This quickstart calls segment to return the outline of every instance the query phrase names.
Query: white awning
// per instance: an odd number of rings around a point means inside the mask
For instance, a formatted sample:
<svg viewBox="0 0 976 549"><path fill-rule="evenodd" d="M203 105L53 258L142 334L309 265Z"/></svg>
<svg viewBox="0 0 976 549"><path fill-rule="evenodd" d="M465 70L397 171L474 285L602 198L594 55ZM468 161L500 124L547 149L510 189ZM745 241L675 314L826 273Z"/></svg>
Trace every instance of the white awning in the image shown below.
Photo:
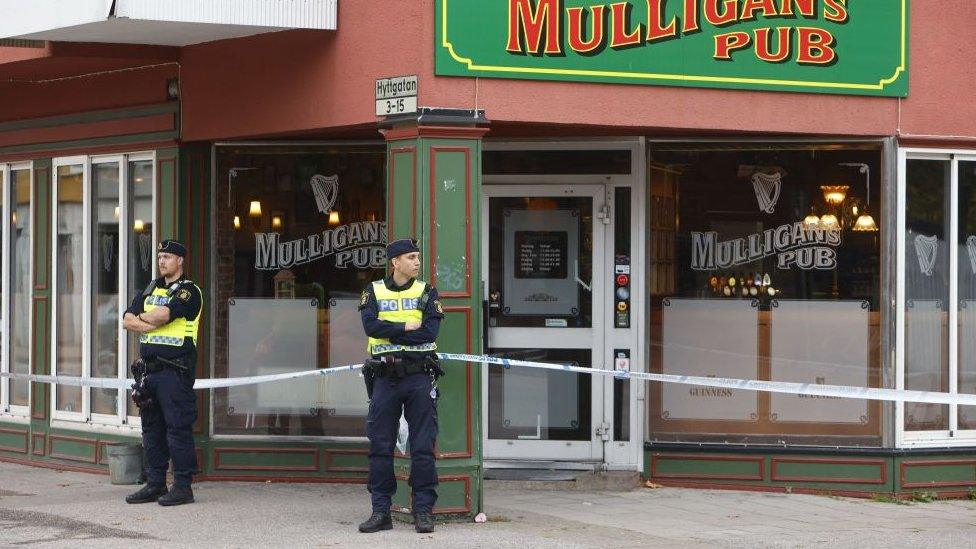
<svg viewBox="0 0 976 549"><path fill-rule="evenodd" d="M0 39L7 38L75 42L123 43L180 46L289 29L336 29L337 0L0 0Z"/></svg>

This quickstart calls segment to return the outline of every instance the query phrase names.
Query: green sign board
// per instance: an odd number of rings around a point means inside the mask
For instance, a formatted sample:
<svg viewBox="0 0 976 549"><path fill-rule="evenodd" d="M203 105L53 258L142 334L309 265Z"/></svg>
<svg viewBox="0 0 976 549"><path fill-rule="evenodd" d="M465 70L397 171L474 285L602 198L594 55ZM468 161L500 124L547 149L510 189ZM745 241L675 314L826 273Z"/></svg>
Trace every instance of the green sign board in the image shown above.
<svg viewBox="0 0 976 549"><path fill-rule="evenodd" d="M905 97L908 93L908 0L630 0L602 3L591 0L436 0L436 75L708 87Z"/></svg>

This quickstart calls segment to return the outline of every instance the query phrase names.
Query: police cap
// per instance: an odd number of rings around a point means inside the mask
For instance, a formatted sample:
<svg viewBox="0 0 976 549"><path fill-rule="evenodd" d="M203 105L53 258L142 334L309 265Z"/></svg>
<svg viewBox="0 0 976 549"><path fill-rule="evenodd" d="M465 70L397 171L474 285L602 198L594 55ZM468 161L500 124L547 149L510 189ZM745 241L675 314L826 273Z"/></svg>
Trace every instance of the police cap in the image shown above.
<svg viewBox="0 0 976 549"><path fill-rule="evenodd" d="M187 253L186 247L179 241L172 239L166 239L158 244L158 252L162 253L163 252L168 253L182 257L185 257Z"/></svg>
<svg viewBox="0 0 976 549"><path fill-rule="evenodd" d="M391 260L396 257L407 253L418 252L420 251L417 245L417 240L412 238L403 238L390 242L387 246L387 259Z"/></svg>

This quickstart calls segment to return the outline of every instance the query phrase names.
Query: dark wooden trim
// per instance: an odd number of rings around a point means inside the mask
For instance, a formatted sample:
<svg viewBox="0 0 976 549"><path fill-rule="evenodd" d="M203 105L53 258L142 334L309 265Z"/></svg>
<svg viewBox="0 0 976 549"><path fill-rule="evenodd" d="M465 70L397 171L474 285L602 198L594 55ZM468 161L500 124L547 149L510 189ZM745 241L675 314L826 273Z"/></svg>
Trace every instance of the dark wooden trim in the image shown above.
<svg viewBox="0 0 976 549"><path fill-rule="evenodd" d="M22 447L8 446L0 446L0 451L6 451L27 454L29 451L28 441L29 441L29 429L22 429L0 428L0 433L6 434L19 435L23 437L24 441Z"/></svg>
<svg viewBox="0 0 976 549"><path fill-rule="evenodd" d="M214 466L214 470L267 471L319 472L319 451L318 447L302 448L260 448L256 447L242 448L233 447L229 448L215 448L212 453ZM311 455L313 465L307 466L281 465L250 465L246 464L234 465L226 465L221 462L221 455L231 453L251 453L285 455Z"/></svg>
<svg viewBox="0 0 976 549"><path fill-rule="evenodd" d="M430 146L429 190L430 217L429 222L430 246L430 276L431 284L437 285L437 217L436 201L437 187L436 160L438 153L463 153L465 160L465 289L461 291L438 291L441 298L472 298L472 259L471 255L472 243L471 202L472 188L471 165L471 147L455 146Z"/></svg>
<svg viewBox="0 0 976 549"><path fill-rule="evenodd" d="M47 437L47 455L52 458L96 464L98 463L98 441L86 438L52 434ZM92 446L92 457L88 458L66 454L52 452L53 445L55 441L60 441L73 442L83 444L87 444Z"/></svg>
<svg viewBox="0 0 976 549"><path fill-rule="evenodd" d="M98 138L119 137L176 131L175 117L171 112L143 117L126 119L118 119L64 126L24 129L0 132L0 149L13 147L44 146L48 144Z"/></svg>
<svg viewBox="0 0 976 549"><path fill-rule="evenodd" d="M50 213L47 217L46 230L41 231L39 208L42 204L39 195L42 180L50 193L53 191L52 168L45 166L34 168L31 193L32 232L32 240L33 256L31 260L31 270L33 278L32 284L35 291L47 291L50 280L51 260L50 228L51 222ZM39 272L36 259L39 255L39 245L42 249L47 268L43 278L43 284L39 282ZM45 212L49 211L51 203L49 193L48 200L43 205ZM46 234L48 238L42 239L38 237Z"/></svg>
<svg viewBox="0 0 976 549"><path fill-rule="evenodd" d="M28 160L36 158L117 153L130 152L134 150L146 150L172 147L176 146L178 136L174 130L147 134L139 134L128 136L115 136L84 139L54 143L48 143L37 145L28 145L0 148L0 161L13 161Z"/></svg>
<svg viewBox="0 0 976 549"><path fill-rule="evenodd" d="M110 120L142 117L170 113L175 115L179 108L179 102L173 101L171 102L159 103L139 106L91 111L80 113L19 120L0 123L0 132L6 132L21 129L64 126Z"/></svg>
<svg viewBox="0 0 976 549"><path fill-rule="evenodd" d="M964 481L944 481L922 482L907 482L906 478L908 468L913 467L949 466L956 465L968 465L976 469L976 459L936 460L908 461L900 461L900 489L917 488L948 487L961 486L976 486L976 480Z"/></svg>
<svg viewBox="0 0 976 549"><path fill-rule="evenodd" d="M107 465L107 445L113 443L113 441L100 440L96 442L96 459L95 463L101 465Z"/></svg>
<svg viewBox="0 0 976 549"><path fill-rule="evenodd" d="M473 397L472 392L473 376L471 363L464 363L465 373L466 415L466 450L462 452L454 452L436 453L437 457L441 459L465 459L473 457ZM473 312L471 306L445 306L444 310L445 314L455 312L465 313L465 354L472 354L472 335Z"/></svg>
<svg viewBox="0 0 976 549"><path fill-rule="evenodd" d="M691 479L714 480L742 480L761 481L765 479L765 456L714 456L687 454L660 454L656 453L651 455L651 479ZM659 473L657 469L658 461L663 460L671 460L715 461L724 462L750 462L758 464L759 470L757 475L713 474L671 473Z"/></svg>
<svg viewBox="0 0 976 549"><path fill-rule="evenodd" d="M38 460L34 460L14 457L10 456L0 455L0 462L4 462L43 468L63 471L80 472L93 474L108 475L109 473L107 468L102 468L88 467Z"/></svg>
<svg viewBox="0 0 976 549"><path fill-rule="evenodd" d="M461 513L466 514L470 513L472 508L471 479L470 475L452 475L442 476L438 475L438 482L452 482L463 481L464 485L465 503L464 507L445 507L439 508L435 505L432 514L436 515L457 514ZM395 504L391 506L391 510L403 513L408 513L411 511ZM403 475L397 475L396 479L404 482L408 482L408 477Z"/></svg>
<svg viewBox="0 0 976 549"><path fill-rule="evenodd" d="M887 461L883 459L866 460L852 459L812 458L795 458L771 457L770 480L784 482L807 482L849 484L886 484L888 480L888 472ZM880 476L875 478L860 478L800 476L779 475L778 465L782 463L803 464L848 465L866 465L879 467Z"/></svg>
<svg viewBox="0 0 976 549"><path fill-rule="evenodd" d="M422 137L431 138L441 138L480 139L491 129L484 127L437 126L420 126L414 125L387 129L381 129L379 130L386 141L391 141L409 139L413 139Z"/></svg>
<svg viewBox="0 0 976 549"><path fill-rule="evenodd" d="M320 484L365 484L367 479L360 477L330 477L308 476L291 476L287 477L262 475L219 475L205 474L203 475L195 475L193 481L198 482L251 482L274 483L297 483Z"/></svg>
<svg viewBox="0 0 976 549"><path fill-rule="evenodd" d="M808 488L792 486L775 486L752 484L728 483L707 483L688 481L664 481L659 483L663 486L678 488L688 488L714 490L730 490L754 492L820 495L832 495L845 497L870 498L880 493L885 494L891 494L887 491L873 491L839 490L827 488Z"/></svg>
<svg viewBox="0 0 976 549"><path fill-rule="evenodd" d="M937 136L899 135L897 139L899 147L925 147L937 149L965 149L972 150L976 149L976 139L969 137Z"/></svg>
<svg viewBox="0 0 976 549"><path fill-rule="evenodd" d="M325 460L324 467L325 472L345 472L368 473L369 469L368 466L359 467L334 466L333 461L335 455L355 455L368 456L369 451L366 449L326 449L323 451Z"/></svg>
<svg viewBox="0 0 976 549"><path fill-rule="evenodd" d="M32 300L31 312L32 318L32 339L29 359L31 368L35 375L48 373L47 367L43 372L39 369L41 364L46 364L50 355L50 332L51 312L49 304L45 306L46 312L44 316L43 329L39 330L37 307L40 302L48 303L48 296L33 295ZM31 419L46 420L49 407L50 391L50 385L41 383L34 383L32 388ZM36 353L36 343L42 344L43 350L39 358ZM43 406L38 409L35 403L43 401Z"/></svg>
<svg viewBox="0 0 976 549"><path fill-rule="evenodd" d="M45 455L46 445L46 435L47 434L43 433L38 434L31 434L31 445L32 447L31 451L32 455L42 456Z"/></svg>

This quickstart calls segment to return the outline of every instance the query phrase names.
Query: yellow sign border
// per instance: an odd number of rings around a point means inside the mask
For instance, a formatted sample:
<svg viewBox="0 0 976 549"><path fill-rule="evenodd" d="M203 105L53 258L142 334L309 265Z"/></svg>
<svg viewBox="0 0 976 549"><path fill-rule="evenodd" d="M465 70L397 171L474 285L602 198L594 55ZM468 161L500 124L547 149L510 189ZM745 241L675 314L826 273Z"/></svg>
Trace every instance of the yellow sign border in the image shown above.
<svg viewBox="0 0 976 549"><path fill-rule="evenodd" d="M454 45L448 41L448 0L441 0L442 47L446 49L454 60L467 66L468 70L530 74L547 74L577 76L590 76L639 79L748 84L757 84L798 87L872 90L880 90L896 81L905 69L906 59L906 23L907 19L906 6L907 0L901 0L901 35L900 46L901 54L900 64L889 78L882 79L876 84L863 84L836 82L821 82L751 78L720 77L693 75L643 73L573 69L556 69L478 65L470 58L460 56L455 50Z"/></svg>

